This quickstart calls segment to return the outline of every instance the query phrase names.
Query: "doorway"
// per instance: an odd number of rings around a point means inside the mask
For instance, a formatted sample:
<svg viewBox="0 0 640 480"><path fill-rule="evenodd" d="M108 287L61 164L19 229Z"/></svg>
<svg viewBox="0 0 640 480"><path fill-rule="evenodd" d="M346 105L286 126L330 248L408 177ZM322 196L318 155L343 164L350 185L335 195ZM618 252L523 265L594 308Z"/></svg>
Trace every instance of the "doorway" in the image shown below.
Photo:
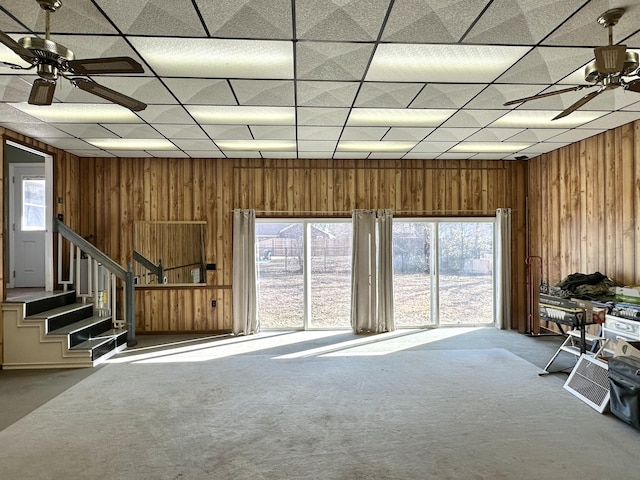
<svg viewBox="0 0 640 480"><path fill-rule="evenodd" d="M5 199L7 206L7 231L9 239L5 254L7 268L7 289L26 288L40 288L47 291L53 291L53 278L52 187L52 156L12 142L8 140L5 145L5 156L8 166L7 191ZM7 297L12 294L8 290Z"/></svg>

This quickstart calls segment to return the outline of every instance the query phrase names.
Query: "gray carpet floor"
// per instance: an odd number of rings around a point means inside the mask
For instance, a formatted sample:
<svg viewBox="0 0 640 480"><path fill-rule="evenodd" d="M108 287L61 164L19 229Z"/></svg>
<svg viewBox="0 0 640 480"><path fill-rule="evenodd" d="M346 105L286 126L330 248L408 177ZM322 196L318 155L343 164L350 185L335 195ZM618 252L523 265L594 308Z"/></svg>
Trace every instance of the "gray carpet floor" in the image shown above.
<svg viewBox="0 0 640 480"><path fill-rule="evenodd" d="M149 337L57 395L0 431L0 479L437 479L633 479L640 468L640 433L608 414L600 414L562 388L567 375L537 376L557 345L558 339L529 338L513 332L462 328L425 331L404 331L372 336L356 336L346 332L270 332L243 338Z"/></svg>

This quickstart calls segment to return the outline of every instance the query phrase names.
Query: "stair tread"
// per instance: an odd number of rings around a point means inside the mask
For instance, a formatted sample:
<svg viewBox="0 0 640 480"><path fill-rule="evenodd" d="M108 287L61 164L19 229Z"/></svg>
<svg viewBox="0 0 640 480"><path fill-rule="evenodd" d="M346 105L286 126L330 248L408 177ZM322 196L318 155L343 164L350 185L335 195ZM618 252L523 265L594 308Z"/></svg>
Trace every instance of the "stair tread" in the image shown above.
<svg viewBox="0 0 640 480"><path fill-rule="evenodd" d="M50 310L39 313L26 317L25 320L38 320L51 318L71 312L77 311L83 308L92 307L92 304L75 303L73 304L67 305Z"/></svg>
<svg viewBox="0 0 640 480"><path fill-rule="evenodd" d="M81 343L71 348L70 350L90 350L111 340L116 337L126 333L126 330L110 329L99 336L92 338Z"/></svg>
<svg viewBox="0 0 640 480"><path fill-rule="evenodd" d="M81 330L103 321L112 318L109 316L102 316L94 315L87 318L70 324L64 327L48 332L49 335L67 335Z"/></svg>

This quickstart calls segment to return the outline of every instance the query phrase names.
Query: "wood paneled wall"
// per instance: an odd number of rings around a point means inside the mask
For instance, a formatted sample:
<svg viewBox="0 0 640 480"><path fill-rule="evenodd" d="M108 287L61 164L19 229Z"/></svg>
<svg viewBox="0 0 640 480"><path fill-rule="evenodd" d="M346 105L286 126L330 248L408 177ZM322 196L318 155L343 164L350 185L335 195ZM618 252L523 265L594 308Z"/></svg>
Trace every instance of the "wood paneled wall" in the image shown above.
<svg viewBox="0 0 640 480"><path fill-rule="evenodd" d="M8 138L54 155L54 213L63 215L68 225L124 266L132 262L133 221L205 221L206 263L217 263L217 270L207 272L207 285L144 287L136 288L136 319L139 332L180 332L231 331L232 210L238 208L253 208L266 217L296 217L349 216L353 208L392 208L398 216L442 216L493 215L496 208L508 207L513 209L513 248L512 327L524 331L526 319L526 274L524 261L526 254L525 202L528 177L527 163L522 161L350 160L184 159L142 158L80 158L13 132L1 130ZM212 307L211 300L217 300L217 307Z"/></svg>
<svg viewBox="0 0 640 480"><path fill-rule="evenodd" d="M572 272L591 273L598 271L624 285L637 285L640 280L640 121L636 121L541 156L529 161L530 205L530 253L541 257L543 265L543 280L553 285Z"/></svg>
<svg viewBox="0 0 640 480"><path fill-rule="evenodd" d="M255 208L259 216L278 217L349 216L353 208L390 208L396 210L396 215L419 216L493 215L496 208L509 207L513 209L513 327L523 329L526 316L525 237L525 199L527 187L527 162L478 161L312 160L105 158L84 158L79 161L80 198L78 214L80 218L79 232L84 236L92 235L94 244L125 266L131 261L133 222L138 220L153 221L206 221L206 263L217 263L217 270L207 272L207 286L136 288L136 315L139 332L227 331L231 329L232 210L236 208ZM211 300L217 300L217 307L211 307Z"/></svg>

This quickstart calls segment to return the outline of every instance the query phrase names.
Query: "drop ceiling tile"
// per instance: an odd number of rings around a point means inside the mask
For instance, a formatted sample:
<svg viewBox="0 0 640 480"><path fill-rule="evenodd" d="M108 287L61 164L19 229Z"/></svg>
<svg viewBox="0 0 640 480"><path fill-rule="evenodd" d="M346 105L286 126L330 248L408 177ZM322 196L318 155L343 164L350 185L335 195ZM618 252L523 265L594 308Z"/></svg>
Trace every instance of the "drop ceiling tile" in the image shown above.
<svg viewBox="0 0 640 480"><path fill-rule="evenodd" d="M256 125L249 127L252 133L254 138L260 140L296 140L296 130L295 126L266 126Z"/></svg>
<svg viewBox="0 0 640 480"><path fill-rule="evenodd" d="M512 128L485 128L478 131L464 140L467 142L500 142L510 138L518 133L522 132L522 129Z"/></svg>
<svg viewBox="0 0 640 480"><path fill-rule="evenodd" d="M410 108L459 108L465 105L481 91L485 88L485 85L473 84L427 84L414 101L410 104Z"/></svg>
<svg viewBox="0 0 640 480"><path fill-rule="evenodd" d="M368 158L371 152L336 152L333 156L334 159L364 159Z"/></svg>
<svg viewBox="0 0 640 480"><path fill-rule="evenodd" d="M130 139L150 139L165 138L157 130L146 124L103 124L104 128L109 130L119 137Z"/></svg>
<svg viewBox="0 0 640 480"><path fill-rule="evenodd" d="M275 107L269 106L265 107L249 106L213 106L187 105L186 108L190 115L201 124L242 124L246 125L250 124L257 125L295 125L295 111L293 107Z"/></svg>
<svg viewBox="0 0 640 480"><path fill-rule="evenodd" d="M296 42L296 67L297 79L306 80L323 80L334 81L339 80L346 81L361 80L364 74L373 50L373 44L304 42Z"/></svg>
<svg viewBox="0 0 640 480"><path fill-rule="evenodd" d="M345 107L350 107L353 103L360 84L357 82L330 82L308 81L297 81L297 97L298 105L303 106Z"/></svg>
<svg viewBox="0 0 640 480"><path fill-rule="evenodd" d="M297 128L298 136L298 140L333 140L337 141L339 139L343 129L342 127L332 127L310 126L301 126Z"/></svg>
<svg viewBox="0 0 640 480"><path fill-rule="evenodd" d="M260 151L236 151L238 150L224 151L223 149L222 153L228 158L262 158ZM291 156L291 153L288 154Z"/></svg>
<svg viewBox="0 0 640 480"><path fill-rule="evenodd" d="M74 149L91 149L91 145L84 141L80 139L72 138L47 138L46 141L47 144L52 146L63 150Z"/></svg>
<svg viewBox="0 0 640 480"><path fill-rule="evenodd" d="M0 64L0 75L7 75L24 76L24 70L11 68L11 65L16 65L25 68L29 68L30 64L26 62L20 57L7 47L0 43L0 62L6 62L10 65ZM17 41L22 35L8 35L13 39ZM32 76L34 78L38 77Z"/></svg>
<svg viewBox="0 0 640 480"><path fill-rule="evenodd" d="M220 78L293 79L293 43L288 41L264 41L229 39L212 39L141 37L129 37L130 41L144 59L158 75L172 77Z"/></svg>
<svg viewBox="0 0 640 480"><path fill-rule="evenodd" d="M204 130L214 141L219 140L237 139L248 140L253 138L248 127L244 125L203 125L202 127Z"/></svg>
<svg viewBox="0 0 640 480"><path fill-rule="evenodd" d="M341 140L380 140L390 131L389 127L354 126L353 126L346 126L342 134Z"/></svg>
<svg viewBox="0 0 640 480"><path fill-rule="evenodd" d="M402 152L371 152L368 158L374 160L401 159L405 157L406 153Z"/></svg>
<svg viewBox="0 0 640 480"><path fill-rule="evenodd" d="M336 149L337 141L325 140L298 140L298 151L306 152L315 151L319 151L332 152Z"/></svg>
<svg viewBox="0 0 640 480"><path fill-rule="evenodd" d="M349 113L349 110L345 108L330 108L308 107L298 107L297 112L298 124L306 126L340 126L344 124Z"/></svg>
<svg viewBox="0 0 640 480"><path fill-rule="evenodd" d="M195 0L211 37L271 39L290 39L292 35L292 15L291 8L292 2L288 0L217 0L213 2L209 0Z"/></svg>
<svg viewBox="0 0 640 480"><path fill-rule="evenodd" d="M7 104L27 114L24 121L34 121L31 119L36 118L44 122L59 123L79 123L83 124L104 122L109 123L142 123L141 119L134 113L129 110L118 105L109 103L103 104L79 104L55 103L45 107L23 103L15 103L11 104ZM28 119L30 115L31 120Z"/></svg>
<svg viewBox="0 0 640 480"><path fill-rule="evenodd" d="M605 129L594 129L581 128L575 129L568 130L564 133L549 138L548 141L552 142L567 143L574 143L582 140L596 135L607 130Z"/></svg>
<svg viewBox="0 0 640 480"><path fill-rule="evenodd" d="M540 155L563 147L569 144L569 142L563 143L559 143L543 142L534 145L526 149L524 149L519 152L518 151L519 155L526 155L530 157L536 155Z"/></svg>
<svg viewBox="0 0 640 480"><path fill-rule="evenodd" d="M51 15L51 27L52 39L56 40L55 36L60 32L65 32L77 34L88 33L113 34L118 33L105 17L104 17L90 0L64 1L62 7ZM34 2L25 2L25 0L2 0L2 6L34 32L41 34L45 33L45 12Z"/></svg>
<svg viewBox="0 0 640 480"><path fill-rule="evenodd" d="M262 151L264 152L260 152L262 157L262 158L277 159L288 159L295 158L296 156L297 155L293 152L288 152ZM314 155L309 158L318 158Z"/></svg>
<svg viewBox="0 0 640 480"><path fill-rule="evenodd" d="M133 158L154 158L153 153L141 150L121 150L109 151L107 150L108 153L116 157ZM179 151L172 151L173 155Z"/></svg>
<svg viewBox="0 0 640 480"><path fill-rule="evenodd" d="M358 93L355 104L356 107L406 108L416 97L423 87L423 84L409 83L404 83L364 82Z"/></svg>
<svg viewBox="0 0 640 480"><path fill-rule="evenodd" d="M184 152L192 158L226 158L224 154L220 150L210 151L193 151L185 150Z"/></svg>
<svg viewBox="0 0 640 480"><path fill-rule="evenodd" d="M296 37L300 39L345 41L372 41L376 40L388 10L389 0L353 0L349 1L335 0L296 0Z"/></svg>
<svg viewBox="0 0 640 480"><path fill-rule="evenodd" d="M395 153L400 152L405 153L411 150L416 145L416 141L355 141L341 140L337 147L337 151L347 152L352 151L388 152L393 152Z"/></svg>
<svg viewBox="0 0 640 480"><path fill-rule="evenodd" d="M72 136L82 138L111 138L114 136L113 132L100 125L92 124L50 124Z"/></svg>
<svg viewBox="0 0 640 480"><path fill-rule="evenodd" d="M100 157L111 158L115 157L115 155L100 149L95 148L93 149L70 149L66 151L81 158L87 158Z"/></svg>
<svg viewBox="0 0 640 480"><path fill-rule="evenodd" d="M0 75L0 101L7 102L20 102L25 101L28 99L31 88L31 84L26 81L21 76L7 75ZM2 57L0 54L0 61L2 61Z"/></svg>
<svg viewBox="0 0 640 480"><path fill-rule="evenodd" d="M34 138L41 139L47 139L46 142L49 143L49 140L55 138L65 139L66 138L73 138L72 136L65 132L60 129L56 128L55 126L44 123L39 124L29 125L29 136Z"/></svg>
<svg viewBox="0 0 640 480"><path fill-rule="evenodd" d="M548 85L540 85L518 84L514 85L508 84L493 84L488 86L467 104L464 108L475 109L481 109L494 110L498 109L509 110L514 108L514 106L504 106L504 103L517 99L528 97L536 95L546 88Z"/></svg>
<svg viewBox="0 0 640 480"><path fill-rule="evenodd" d="M515 159L513 154L509 154L505 155L504 153L482 153L474 155L471 159L477 160L500 160L504 159L507 160L511 160Z"/></svg>
<svg viewBox="0 0 640 480"><path fill-rule="evenodd" d="M457 144L450 149L451 152L473 152L479 155L494 154L500 153L501 155L514 154L532 146L531 143L522 143L495 141L465 141Z"/></svg>
<svg viewBox="0 0 640 480"><path fill-rule="evenodd" d="M417 144L411 151L412 154L419 153L440 153L448 150L459 142L439 142L429 141L428 139L424 141Z"/></svg>
<svg viewBox="0 0 640 480"><path fill-rule="evenodd" d="M433 132L435 128L412 128L396 127L392 127L384 136L383 140L388 140L407 141L414 140L419 141L423 139Z"/></svg>
<svg viewBox="0 0 640 480"><path fill-rule="evenodd" d="M149 123L157 123L193 125L195 120L186 112L182 106L166 105L150 105L145 109L137 114L145 121Z"/></svg>
<svg viewBox="0 0 640 480"><path fill-rule="evenodd" d="M460 110L443 123L441 127L448 128L454 127L465 128L474 127L481 128L499 118L505 114L505 112L501 110Z"/></svg>
<svg viewBox="0 0 640 480"><path fill-rule="evenodd" d="M188 158L190 157L187 153L177 150L164 151L160 150L154 150L149 152L153 157L158 158Z"/></svg>
<svg viewBox="0 0 640 480"><path fill-rule="evenodd" d="M464 160L473 158L476 155L473 153L450 153L446 152L441 154L434 158L446 160ZM414 155L410 156L408 155L404 158L414 158L418 159L422 158L419 155L415 156Z"/></svg>
<svg viewBox="0 0 640 480"><path fill-rule="evenodd" d="M532 50L511 68L497 79L497 83L524 83L531 84L536 83L541 85L552 84L564 78L583 66L593 59L593 51L589 48L561 48L539 47Z"/></svg>
<svg viewBox="0 0 640 480"><path fill-rule="evenodd" d="M479 130L479 128L455 128L439 128L432 132L426 139L426 141L434 141L451 142L449 141L457 142L465 139Z"/></svg>
<svg viewBox="0 0 640 480"><path fill-rule="evenodd" d="M225 80L176 78L166 78L164 81L173 94L178 98L181 103L195 105L237 105L237 101L230 87L229 83ZM156 104L161 102L152 102Z"/></svg>
<svg viewBox="0 0 640 480"><path fill-rule="evenodd" d="M495 121L489 126L503 128L574 128L592 121L602 116L604 112L595 112L580 110L576 111L565 117L555 120L551 120L559 111L514 110L507 113L503 116Z"/></svg>
<svg viewBox="0 0 640 480"><path fill-rule="evenodd" d="M172 139L172 141L176 146L182 150L197 151L201 151L218 150L218 148L214 142L210 140L200 139Z"/></svg>
<svg viewBox="0 0 640 480"><path fill-rule="evenodd" d="M119 30L126 34L133 35L149 35L180 36L186 37L193 36L206 36L206 32L201 23L198 14L193 7L191 0L144 0L133 2L129 0L96 0L99 5L114 23Z"/></svg>
<svg viewBox="0 0 640 480"><path fill-rule="evenodd" d="M153 126L165 137L171 139L207 139L207 136L199 126L193 125L180 125L162 124L158 124Z"/></svg>
<svg viewBox="0 0 640 480"><path fill-rule="evenodd" d="M548 129L529 129L523 130L509 138L509 141L520 142L530 142L532 143L545 141L547 140L571 131L566 129L556 129L550 128Z"/></svg>
<svg viewBox="0 0 640 480"><path fill-rule="evenodd" d="M463 83L469 81L469 72L473 72L473 82L492 82L528 51L529 47L509 46L451 45L391 44L380 44L377 48L366 76L365 80L370 81L429 82L452 83Z"/></svg>
<svg viewBox="0 0 640 480"><path fill-rule="evenodd" d="M584 128L593 128L597 129L604 128L611 129L640 119L640 113L636 112L612 112L601 117L593 121L584 124Z"/></svg>
<svg viewBox="0 0 640 480"><path fill-rule="evenodd" d="M439 125L453 114L456 110L438 109L399 109L353 108L349 115L348 126L387 126L391 127L395 126L404 127L434 127Z"/></svg>
<svg viewBox="0 0 640 480"><path fill-rule="evenodd" d="M299 152L298 154L298 158L315 159L330 159L334 158L334 154L333 152ZM338 158L337 155L335 158Z"/></svg>
<svg viewBox="0 0 640 480"><path fill-rule="evenodd" d="M25 113L14 107L11 105L19 105L14 103L9 104L7 103L0 103L0 124L4 125L13 124L39 124L43 122L35 117Z"/></svg>
<svg viewBox="0 0 640 480"><path fill-rule="evenodd" d="M396 1L393 6L382 37L383 41L407 43L457 43L481 13L487 4L486 0L415 0L411 1Z"/></svg>
<svg viewBox="0 0 640 480"><path fill-rule="evenodd" d="M34 23L27 25L28 28L26 28L17 21L12 18L8 15L1 11L0 12L0 30L6 33L12 33L19 34L19 36L23 36L30 33L28 29L35 26L35 16L34 19ZM20 5L25 3L23 2L19 2ZM38 10L34 8L33 11ZM14 4L18 2L14 1Z"/></svg>
<svg viewBox="0 0 640 480"><path fill-rule="evenodd" d="M600 25L597 20L607 9L617 7L628 7L625 13L613 30L613 40L614 44L636 32L640 23L640 9L634 7L630 8L631 3L616 0L608 1L594 1L588 2L547 38L542 43L546 45L581 45L590 44L594 46L607 45L608 41L607 29Z"/></svg>
<svg viewBox="0 0 640 480"><path fill-rule="evenodd" d="M292 106L295 104L294 93L294 81L251 80L231 80L231 85L240 105L282 106Z"/></svg>
<svg viewBox="0 0 640 480"><path fill-rule="evenodd" d="M464 41L469 43L484 44L529 44L534 45L538 43L562 23L566 17L572 14L584 4L584 0L539 0L535 1L527 0L496 0L488 4L487 9L470 30Z"/></svg>

